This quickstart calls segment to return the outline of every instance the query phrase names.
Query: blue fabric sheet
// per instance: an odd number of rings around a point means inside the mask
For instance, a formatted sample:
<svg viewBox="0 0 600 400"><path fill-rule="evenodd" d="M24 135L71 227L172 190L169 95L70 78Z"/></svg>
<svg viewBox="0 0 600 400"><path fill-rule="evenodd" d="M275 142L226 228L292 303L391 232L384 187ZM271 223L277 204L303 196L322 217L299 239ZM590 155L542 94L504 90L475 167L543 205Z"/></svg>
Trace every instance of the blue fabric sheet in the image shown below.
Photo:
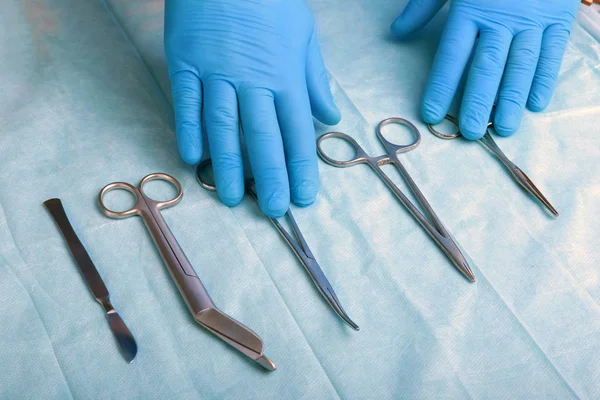
<svg viewBox="0 0 600 400"><path fill-rule="evenodd" d="M496 138L505 153L531 177L562 214L554 221L512 181L506 170L479 145L462 140L442 141L430 135L419 119L418 106L444 17L443 12L423 33L405 44L391 40L387 27L404 4L391 0L312 0L323 52L343 120L336 129L351 134L370 152L383 154L373 130L381 119L397 115L415 121L423 136L421 146L400 158L471 261L478 283L468 284L367 166L343 170L321 164L321 193L314 207L293 210L301 229L350 316L363 328L356 334L341 323L324 302L291 251L249 198L230 210L196 183L193 169L179 161L173 131L167 72L162 49L162 2L158 0L25 0L5 3L0 18L0 276L0 398L206 399L211 398L370 398L502 399L600 398L600 243L597 232L600 221L600 44L581 24L576 25L565 58L556 95L546 112L526 114L521 130L512 138ZM267 374L198 326L191 318L139 218L112 221L100 213L95 201L100 188L115 180L137 183L145 174L157 171L169 173L181 180L185 195L181 204L162 213L218 306L257 332L265 340L267 354L280 368ZM75 227L110 290L114 304L134 334L140 349L137 358L130 366L122 359L99 305L95 303L42 202L51 197L61 197ZM318 135L330 128L317 126Z"/></svg>

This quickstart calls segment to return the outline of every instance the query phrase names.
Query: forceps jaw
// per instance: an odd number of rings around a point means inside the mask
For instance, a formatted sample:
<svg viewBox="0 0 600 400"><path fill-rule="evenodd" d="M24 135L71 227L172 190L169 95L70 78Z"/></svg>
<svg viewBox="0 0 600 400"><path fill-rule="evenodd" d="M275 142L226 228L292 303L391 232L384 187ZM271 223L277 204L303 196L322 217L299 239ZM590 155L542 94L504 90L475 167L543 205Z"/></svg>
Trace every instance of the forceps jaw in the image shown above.
<svg viewBox="0 0 600 400"><path fill-rule="evenodd" d="M448 257L452 262L458 271L463 275L472 283L476 283L476 278L469 264L455 242L449 237L444 237L442 248L447 254Z"/></svg>
<svg viewBox="0 0 600 400"><path fill-rule="evenodd" d="M528 176L507 157L496 143L489 130L494 128L493 122L489 122L486 129L484 136L477 141L499 159L502 164L506 167L516 182L539 201L547 210L551 212L554 217L558 217L559 213L535 185ZM429 131L436 136L443 139L453 139L461 135L460 130L454 134L444 134L436 130L432 124L427 124ZM458 127L458 120L449 114L444 117Z"/></svg>
<svg viewBox="0 0 600 400"><path fill-rule="evenodd" d="M559 213L552 205L542 193L533 183L527 175L519 168L514 164L510 171L520 185L527 191L539 200L542 204L554 217L558 217Z"/></svg>

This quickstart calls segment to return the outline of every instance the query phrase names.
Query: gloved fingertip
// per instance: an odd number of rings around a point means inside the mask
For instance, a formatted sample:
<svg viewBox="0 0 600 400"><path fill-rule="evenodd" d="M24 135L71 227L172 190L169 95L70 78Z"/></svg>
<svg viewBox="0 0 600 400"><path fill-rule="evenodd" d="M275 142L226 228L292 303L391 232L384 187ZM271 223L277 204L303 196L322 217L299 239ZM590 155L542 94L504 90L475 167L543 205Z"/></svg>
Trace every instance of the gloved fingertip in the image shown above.
<svg viewBox="0 0 600 400"><path fill-rule="evenodd" d="M466 116L462 118L459 122L460 131L463 137L470 140L477 140L483 137L486 131L487 126L483 126L474 118Z"/></svg>
<svg viewBox="0 0 600 400"><path fill-rule="evenodd" d="M222 203L229 207L233 207L238 205L243 198L244 194L243 188L242 190L238 190L234 188L228 188L228 190L218 190L218 196Z"/></svg>
<svg viewBox="0 0 600 400"><path fill-rule="evenodd" d="M496 133L501 136L507 137L511 136L516 132L517 128L500 124L494 124L493 128Z"/></svg>
<svg viewBox="0 0 600 400"><path fill-rule="evenodd" d="M263 201L259 201L261 208L265 215L272 218L278 218L284 215L287 211L289 207L289 194L285 191L281 190L277 190L269 196L266 202Z"/></svg>
<svg viewBox="0 0 600 400"><path fill-rule="evenodd" d="M421 114L423 119L425 123L432 124L439 124L445 118L446 112L442 108L442 106L437 103L430 101L423 101L421 108Z"/></svg>
<svg viewBox="0 0 600 400"><path fill-rule="evenodd" d="M200 162L203 150L201 140L199 127L193 125L195 124L182 123L177 125L176 129L177 135L177 142L179 153L183 161L189 164L194 165Z"/></svg>
<svg viewBox="0 0 600 400"><path fill-rule="evenodd" d="M482 131L478 129L466 128L462 128L461 126L460 131L460 132L465 139L474 140L478 140L482 138L486 131Z"/></svg>
<svg viewBox="0 0 600 400"><path fill-rule="evenodd" d="M392 34L396 37L398 38L402 38L408 35L410 33L407 29L407 24L404 22L403 14L394 20L394 21L391 25L390 29Z"/></svg>
<svg viewBox="0 0 600 400"><path fill-rule="evenodd" d="M506 137L510 136L514 134L518 128L520 124L518 117L511 113L507 114L496 114L494 121L493 129L498 135Z"/></svg>
<svg viewBox="0 0 600 400"><path fill-rule="evenodd" d="M542 111L548 106L549 102L549 101L534 93L532 93L532 94L529 98L527 103L527 107L530 111L534 112L538 112Z"/></svg>
<svg viewBox="0 0 600 400"><path fill-rule="evenodd" d="M187 164L191 165L195 165L199 163L200 161L200 157L197 157L193 154L185 153L184 151L180 150L180 155L183 161Z"/></svg>
<svg viewBox="0 0 600 400"><path fill-rule="evenodd" d="M437 0L419 1L409 0L401 14L391 25L391 31L393 35L399 38L405 38L417 32L425 26L436 14L446 1L447 0Z"/></svg>
<svg viewBox="0 0 600 400"><path fill-rule="evenodd" d="M337 125L341 120L341 113L335 104L332 99L331 104L328 104L316 113L315 117L322 123L330 126Z"/></svg>
<svg viewBox="0 0 600 400"><path fill-rule="evenodd" d="M310 181L305 181L293 187L291 193L293 202L297 205L303 207L309 206L315 202L318 191L318 185Z"/></svg>

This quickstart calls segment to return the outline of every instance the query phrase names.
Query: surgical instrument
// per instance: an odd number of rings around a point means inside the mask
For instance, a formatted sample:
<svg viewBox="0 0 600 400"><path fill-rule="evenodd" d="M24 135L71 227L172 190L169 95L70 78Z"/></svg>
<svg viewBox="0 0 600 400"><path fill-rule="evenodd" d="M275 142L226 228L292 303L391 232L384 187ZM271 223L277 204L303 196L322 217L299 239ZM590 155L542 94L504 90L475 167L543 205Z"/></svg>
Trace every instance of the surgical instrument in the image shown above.
<svg viewBox="0 0 600 400"><path fill-rule="evenodd" d="M412 215L443 251L457 269L472 282L477 281L467 261L458 246L440 220L414 181L398 158L398 154L415 149L420 144L421 136L419 130L408 120L401 118L389 118L380 122L376 130L376 135L388 154L375 157L369 156L357 142L349 135L339 132L332 132L322 135L317 142L318 153L323 160L330 165L343 168L361 164L368 164L373 170L385 183ZM343 161L333 159L326 154L322 147L323 142L331 138L342 139L354 148L355 154L353 158ZM427 217L414 205L398 187L384 172L381 167L387 164L393 164L408 185L423 208ZM399 124L408 128L414 138L412 143L405 145L397 145L384 138L383 129L390 124Z"/></svg>
<svg viewBox="0 0 600 400"><path fill-rule="evenodd" d="M292 230L291 234L287 231L277 219L269 217L269 219L283 237L294 252L308 273L313 282L327 302L344 322L356 331L360 330L359 326L351 320L343 308L337 296L311 251L304 238L300 230L290 209L287 209L286 216ZM216 191L216 187L210 178L208 169L212 170L211 160L207 159L198 165L197 170L197 178L201 186L210 191ZM248 180L245 186L246 192L258 205L258 199L253 180Z"/></svg>
<svg viewBox="0 0 600 400"><path fill-rule="evenodd" d="M161 210L176 205L182 199L183 191L179 182L172 176L161 173L152 173L143 178L137 188L127 183L121 182L115 182L107 185L100 192L98 199L99 206L106 216L113 218L125 218L136 215L140 216L143 220L170 273L195 320L202 326L234 348L255 361L262 367L273 372L276 368L274 363L263 354L264 345L262 339L254 332L216 308L209 295L171 231L161 215ZM125 190L135 195L135 204L128 211L113 211L105 206L104 197L107 193L114 190ZM171 183L177 189L177 195L170 200L164 201L153 200L145 194L144 187L147 183L154 180L159 180Z"/></svg>
<svg viewBox="0 0 600 400"><path fill-rule="evenodd" d="M122 319L114 308L110 300L108 291L102 279L85 248L77 236L72 226L69 221L61 201L58 197L44 201L44 205L50 213L62 234L75 261L89 288L96 299L103 307L106 313L106 318L113 333L118 343L122 353L128 363L132 363L137 353L137 344L132 334Z"/></svg>
<svg viewBox="0 0 600 400"><path fill-rule="evenodd" d="M490 122L483 137L477 141L498 158L503 165L509 172L515 181L544 205L555 217L560 216L558 212L551 204L526 174L511 161L507 157L498 146L490 134L490 128L493 128L493 123ZM427 124L429 131L437 137L448 140L462 136L460 130L451 134L445 134L436 130L432 124ZM454 117L450 115L446 115L445 119L451 122L458 128L458 120Z"/></svg>

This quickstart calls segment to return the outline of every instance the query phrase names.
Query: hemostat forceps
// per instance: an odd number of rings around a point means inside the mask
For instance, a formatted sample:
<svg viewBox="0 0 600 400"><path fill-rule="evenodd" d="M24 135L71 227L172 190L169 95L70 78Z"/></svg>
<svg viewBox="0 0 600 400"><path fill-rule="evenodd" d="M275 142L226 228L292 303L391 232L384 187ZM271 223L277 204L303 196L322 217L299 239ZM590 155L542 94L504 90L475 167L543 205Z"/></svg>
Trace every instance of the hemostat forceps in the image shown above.
<svg viewBox="0 0 600 400"><path fill-rule="evenodd" d="M274 363L262 353L264 346L261 338L248 328L216 308L209 295L161 215L160 210L176 205L181 200L183 193L180 183L170 175L159 173L154 173L143 178L137 188L127 183L119 182L112 183L106 186L101 190L98 200L101 209L109 218L125 218L136 215L140 216L144 222L171 275L195 320L201 325L219 338L256 362L262 367L273 372L276 368ZM137 198L134 206L129 210L118 212L108 209L103 202L104 195L113 190L125 190L133 194ZM173 184L179 193L172 199L167 201L155 201L144 194L144 185L153 180L162 180Z"/></svg>
<svg viewBox="0 0 600 400"><path fill-rule="evenodd" d="M325 162L333 166L342 168L349 167L359 164L368 164L373 170L385 183L423 228L443 251L457 269L471 281L475 283L476 279L467 261L457 245L439 219L420 190L398 158L398 154L412 150L419 145L421 138L419 131L412 123L405 119L399 118L390 118L383 121L377 126L376 135L388 154L374 157L369 156L357 142L349 135L339 132L332 132L322 135L317 142L318 153ZM338 138L344 140L354 148L355 156L351 159L344 161L333 159L326 154L322 147L323 142L331 138ZM414 205L398 187L383 171L380 167L386 164L393 164L410 188L425 211L427 217ZM383 136L382 129L386 126L393 123L405 126L412 132L414 139L412 143L405 145L398 145L390 142Z"/></svg>
<svg viewBox="0 0 600 400"><path fill-rule="evenodd" d="M358 325L352 321L343 308L333 288L327 279L303 237L289 208L285 214L292 229L292 235L287 231L277 219L268 217L292 249L305 268L315 285L328 303L343 321L353 329L359 331ZM197 166L197 178L201 186L210 191L216 191L215 183L210 180L208 168L212 169L211 159L207 159ZM258 205L258 199L255 189L254 182L248 181L245 186L246 192Z"/></svg>
<svg viewBox="0 0 600 400"><path fill-rule="evenodd" d="M558 212L551 204L541 192L533 183L530 178L505 155L493 139L488 129L494 125L490 122L484 136L477 141L480 143L499 159L500 161L509 172L515 181L544 205L555 217L560 216ZM443 139L454 139L462 135L460 131L452 134L444 134L436 130L431 124L427 124L429 131L436 136ZM450 115L446 115L445 119L451 122L458 127L458 120Z"/></svg>

